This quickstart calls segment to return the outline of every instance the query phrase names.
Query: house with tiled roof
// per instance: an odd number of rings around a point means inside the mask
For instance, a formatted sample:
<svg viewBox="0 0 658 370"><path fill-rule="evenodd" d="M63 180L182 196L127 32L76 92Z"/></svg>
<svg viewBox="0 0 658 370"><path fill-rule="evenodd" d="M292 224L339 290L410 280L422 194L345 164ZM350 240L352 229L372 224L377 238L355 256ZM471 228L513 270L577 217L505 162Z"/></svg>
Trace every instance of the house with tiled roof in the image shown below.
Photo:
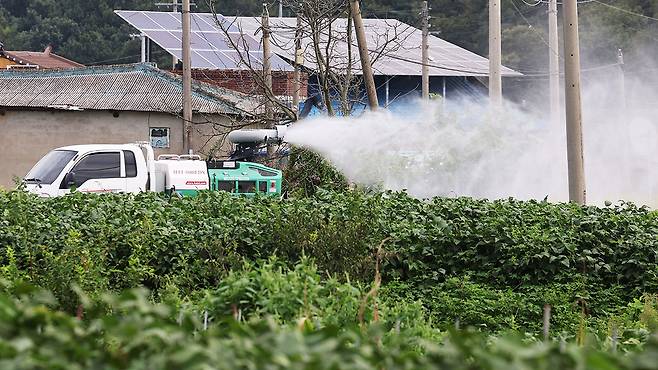
<svg viewBox="0 0 658 370"><path fill-rule="evenodd" d="M127 65L90 67L53 70L0 70L0 155L3 164L0 173L0 187L11 188L13 176L22 177L42 156L53 148L76 144L128 143L138 141L150 141L155 148L156 154L183 153L182 80L180 76L161 70L150 64ZM193 84L192 98L193 118L192 146L195 153L220 159L232 149L224 137L233 125L240 125L261 107L259 102L250 96L235 91L197 82Z"/></svg>
<svg viewBox="0 0 658 370"><path fill-rule="evenodd" d="M23 51L11 51L5 50L0 43L0 69L65 69L70 68L83 67L83 65L53 53L52 46L48 45L43 52Z"/></svg>

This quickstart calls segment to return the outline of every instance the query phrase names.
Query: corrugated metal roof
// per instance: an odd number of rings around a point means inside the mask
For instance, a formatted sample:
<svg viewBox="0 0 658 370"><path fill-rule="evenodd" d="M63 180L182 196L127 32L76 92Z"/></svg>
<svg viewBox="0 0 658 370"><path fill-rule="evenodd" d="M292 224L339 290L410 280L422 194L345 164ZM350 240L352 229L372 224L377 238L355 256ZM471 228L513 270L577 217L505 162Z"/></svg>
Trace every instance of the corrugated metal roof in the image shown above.
<svg viewBox="0 0 658 370"><path fill-rule="evenodd" d="M36 65L44 69L62 69L80 67L84 65L68 59L50 52L48 50L43 52L19 51L4 51L3 53L5 58L22 65Z"/></svg>
<svg viewBox="0 0 658 370"><path fill-rule="evenodd" d="M131 64L133 65L90 67L61 70L33 71L0 71L0 106L10 107L41 108L68 107L73 109L94 110L141 111L156 112L179 113L182 108L182 79L177 75L160 70L149 64ZM249 96L234 91L196 82L193 86L192 106L194 111L207 114L219 114L248 115L258 109L259 101Z"/></svg>

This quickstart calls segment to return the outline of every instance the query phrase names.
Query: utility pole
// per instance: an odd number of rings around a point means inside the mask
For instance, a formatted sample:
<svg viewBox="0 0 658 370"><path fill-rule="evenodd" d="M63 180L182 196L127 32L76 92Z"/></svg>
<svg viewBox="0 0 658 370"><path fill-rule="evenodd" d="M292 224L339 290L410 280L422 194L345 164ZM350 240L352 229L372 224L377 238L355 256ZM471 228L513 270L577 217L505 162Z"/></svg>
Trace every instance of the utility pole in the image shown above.
<svg viewBox="0 0 658 370"><path fill-rule="evenodd" d="M178 2L180 0L173 0L169 1L165 2L158 2L153 5L155 5L159 7L161 6L166 8L171 7L173 13L178 13L178 7L183 4ZM172 69L175 69L177 64L179 60L176 56L172 56ZM190 6L196 6L196 3L192 2L190 2Z"/></svg>
<svg viewBox="0 0 658 370"><path fill-rule="evenodd" d="M184 129L183 133L184 137L184 151L187 153L192 154L193 150L191 142L192 128L192 115L191 92L191 44L190 46L191 32L190 5L190 0L183 0L182 17L182 46L183 68L183 123Z"/></svg>
<svg viewBox="0 0 658 370"><path fill-rule="evenodd" d="M618 55L617 60L620 72L620 91L622 107L624 112L626 111L627 105L625 82L624 58L623 54L622 49L618 49Z"/></svg>
<svg viewBox="0 0 658 370"><path fill-rule="evenodd" d="M501 57L501 9L500 0L489 0L489 97L491 105L497 108L501 106L502 102Z"/></svg>
<svg viewBox="0 0 658 370"><path fill-rule="evenodd" d="M427 100L429 99L429 65L428 67L429 59L428 52L429 47L428 43L429 29L429 17L428 2L423 0L422 9L422 76L422 99Z"/></svg>
<svg viewBox="0 0 658 370"><path fill-rule="evenodd" d="M549 0L548 11L549 37L549 83L550 105L550 119L552 124L556 126L559 121L560 114L559 87L560 89L559 62L558 19L557 0Z"/></svg>
<svg viewBox="0 0 658 370"><path fill-rule="evenodd" d="M278 13L279 18L283 18L283 0L279 0L279 4Z"/></svg>
<svg viewBox="0 0 658 370"><path fill-rule="evenodd" d="M584 164L581 107L580 80L580 68L578 23L577 0L563 0L564 32L565 86L565 100L568 168L569 200L582 205L586 204L586 196Z"/></svg>
<svg viewBox="0 0 658 370"><path fill-rule="evenodd" d="M147 62L147 41L146 35L142 33L139 37L140 37L141 41L141 63L143 63Z"/></svg>
<svg viewBox="0 0 658 370"><path fill-rule="evenodd" d="M620 116L620 122L626 123L618 126L621 131L622 147L621 153L623 166L620 174L625 179L624 184L628 190L632 190L633 175L633 161L630 160L630 153L632 145L629 131L630 127L626 118L628 101L627 100L625 84L625 80L624 59L622 49L618 49L617 59L619 70L619 88L620 92L621 108L619 112Z"/></svg>
<svg viewBox="0 0 658 370"><path fill-rule="evenodd" d="M301 45L302 28L302 24L301 15L297 14L296 24L295 39L295 52L294 65L293 84L292 107L298 119L298 113L300 90L300 65L303 64L303 57Z"/></svg>
<svg viewBox="0 0 658 370"><path fill-rule="evenodd" d="M351 9L355 30L361 63L363 76L368 97L370 109L374 111L378 109L378 101L372 68L368 51L367 44L363 22L361 15L359 0L351 0Z"/></svg>
<svg viewBox="0 0 658 370"><path fill-rule="evenodd" d="M129 38L134 39L139 38L141 42L141 51L140 62L143 63L147 62L149 58L147 52L147 36L143 33L139 33L141 34L129 34Z"/></svg>
<svg viewBox="0 0 658 370"><path fill-rule="evenodd" d="M263 10L261 22L262 24L263 62L263 69L265 88L264 94L265 96L265 111L267 122L267 127L273 126L273 116L272 107L268 96L272 90L272 81L271 58L270 35L269 16L269 12L267 3L263 3Z"/></svg>
<svg viewBox="0 0 658 370"><path fill-rule="evenodd" d="M173 13L177 13L178 11L178 0L172 0L172 11ZM178 62L178 58L176 56L172 56L172 70L176 69L176 66Z"/></svg>

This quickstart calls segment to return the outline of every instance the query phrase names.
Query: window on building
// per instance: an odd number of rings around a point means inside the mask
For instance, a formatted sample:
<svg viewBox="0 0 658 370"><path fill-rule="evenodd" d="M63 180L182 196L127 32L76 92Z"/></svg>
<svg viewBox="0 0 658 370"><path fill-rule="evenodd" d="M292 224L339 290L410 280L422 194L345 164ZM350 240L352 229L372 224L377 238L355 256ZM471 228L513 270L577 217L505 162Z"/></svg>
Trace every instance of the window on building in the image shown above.
<svg viewBox="0 0 658 370"><path fill-rule="evenodd" d="M150 143L153 148L170 148L170 129L167 127L152 127L149 129Z"/></svg>

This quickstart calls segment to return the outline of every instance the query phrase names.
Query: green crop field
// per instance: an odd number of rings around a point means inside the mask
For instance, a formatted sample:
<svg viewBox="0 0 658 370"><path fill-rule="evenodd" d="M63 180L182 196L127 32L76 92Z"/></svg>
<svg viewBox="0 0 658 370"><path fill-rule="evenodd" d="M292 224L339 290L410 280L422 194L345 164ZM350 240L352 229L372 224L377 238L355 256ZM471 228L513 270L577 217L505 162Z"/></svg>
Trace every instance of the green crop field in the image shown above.
<svg viewBox="0 0 658 370"><path fill-rule="evenodd" d="M19 191L0 192L0 369L502 369L658 369L658 213L626 203L604 208L530 201L486 201L465 198L418 200L401 193L317 192L311 196L282 200L267 198L236 198L224 193L203 193L199 197L178 199L155 194L121 195L73 195L45 200ZM549 340L542 339L543 306L551 305Z"/></svg>

